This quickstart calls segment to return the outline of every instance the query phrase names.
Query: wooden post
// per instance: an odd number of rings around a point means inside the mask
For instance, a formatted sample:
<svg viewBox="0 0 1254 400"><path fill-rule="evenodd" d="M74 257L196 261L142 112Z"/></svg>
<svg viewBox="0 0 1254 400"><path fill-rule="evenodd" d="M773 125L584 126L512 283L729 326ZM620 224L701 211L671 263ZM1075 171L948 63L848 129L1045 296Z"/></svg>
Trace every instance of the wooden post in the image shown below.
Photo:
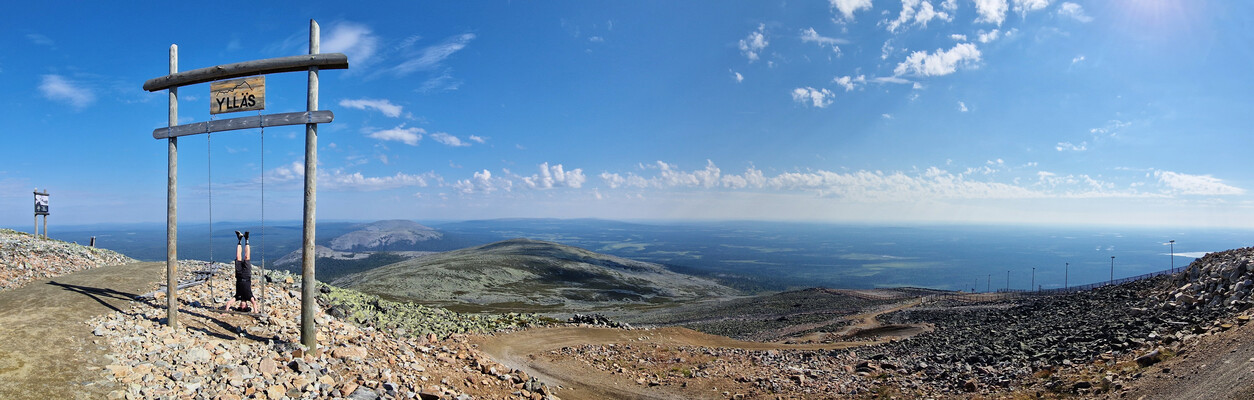
<svg viewBox="0 0 1254 400"><path fill-rule="evenodd" d="M315 322L316 292L315 269L315 233L317 150L317 124L306 123L303 227L302 262L301 336L301 343L311 352L318 353ZM310 66L308 75L307 111L311 112L318 109L318 66ZM320 50L320 28L316 21L310 19L309 54L318 54Z"/></svg>
<svg viewBox="0 0 1254 400"><path fill-rule="evenodd" d="M174 329L178 328L177 318L178 314L177 293L177 137L170 137L168 141L168 174L167 197L167 247L166 262L167 284L166 288L167 304L167 325ZM168 119L168 126L172 127L178 124L178 99L178 87L170 87L168 99L169 104ZM177 73L177 45L171 44L169 51L169 74Z"/></svg>
<svg viewBox="0 0 1254 400"><path fill-rule="evenodd" d="M47 221L48 215L44 214L43 225L43 237L44 239L48 239L47 226Z"/></svg>

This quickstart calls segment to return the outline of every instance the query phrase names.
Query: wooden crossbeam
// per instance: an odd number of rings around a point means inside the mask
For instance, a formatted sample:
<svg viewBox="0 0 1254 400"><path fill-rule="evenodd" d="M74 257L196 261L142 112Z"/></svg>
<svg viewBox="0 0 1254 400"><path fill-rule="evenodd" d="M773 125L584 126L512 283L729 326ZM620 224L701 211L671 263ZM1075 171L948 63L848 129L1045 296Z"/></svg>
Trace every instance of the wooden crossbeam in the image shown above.
<svg viewBox="0 0 1254 400"><path fill-rule="evenodd" d="M228 64L174 73L146 81L143 86L144 90L151 92L195 84L240 77L287 72L305 71L313 67L320 69L345 69L349 68L347 57L342 53L325 53L283 57Z"/></svg>
<svg viewBox="0 0 1254 400"><path fill-rule="evenodd" d="M153 134L154 139L161 139L223 131L278 126L329 123L333 121L335 115L329 110L316 110L318 111L271 114L201 122L154 129Z"/></svg>

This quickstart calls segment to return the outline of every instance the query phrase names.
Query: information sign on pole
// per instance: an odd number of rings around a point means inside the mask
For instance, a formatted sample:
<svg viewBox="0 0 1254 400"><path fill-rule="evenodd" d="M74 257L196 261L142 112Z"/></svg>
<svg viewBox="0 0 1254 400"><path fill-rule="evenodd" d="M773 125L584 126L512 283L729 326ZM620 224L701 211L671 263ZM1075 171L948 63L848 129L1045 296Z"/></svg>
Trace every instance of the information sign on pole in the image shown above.
<svg viewBox="0 0 1254 400"><path fill-rule="evenodd" d="M265 109L265 76L256 76L254 77L212 82L210 86L211 114L217 114L244 111L261 110Z"/></svg>
<svg viewBox="0 0 1254 400"><path fill-rule="evenodd" d="M34 192L35 208L35 215L49 215L49 197L48 193L44 192L42 193L38 191Z"/></svg>

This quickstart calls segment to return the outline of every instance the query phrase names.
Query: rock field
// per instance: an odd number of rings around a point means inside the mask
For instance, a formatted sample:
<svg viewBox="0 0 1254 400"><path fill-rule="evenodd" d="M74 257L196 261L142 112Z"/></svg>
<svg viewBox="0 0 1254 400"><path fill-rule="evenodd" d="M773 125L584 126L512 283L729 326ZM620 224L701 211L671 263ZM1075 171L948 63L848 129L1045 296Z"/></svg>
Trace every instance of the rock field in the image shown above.
<svg viewBox="0 0 1254 400"><path fill-rule="evenodd" d="M0 228L0 291L20 287L34 280L64 275L75 271L103 266L133 262L130 258L112 251L53 240L40 239L31 234Z"/></svg>
<svg viewBox="0 0 1254 400"><path fill-rule="evenodd" d="M184 302L178 331L163 324L165 296L122 312L115 312L87 322L94 335L111 346L113 363L101 370L101 382L118 387L108 395L110 399L168 398L225 399L399 398L446 399L493 398L554 398L543 384L489 360L467 343L465 333L518 328L541 322L534 315L464 316L437 309L394 303L348 291L325 288L318 302L361 323L361 327L321 312L317 313L318 352L311 352L299 345L299 278L279 272L271 275L272 284L267 284L260 316L222 313L206 307L221 307L233 289L231 278L219 276L208 284L180 290L179 297ZM375 324L385 324L386 330L377 329Z"/></svg>

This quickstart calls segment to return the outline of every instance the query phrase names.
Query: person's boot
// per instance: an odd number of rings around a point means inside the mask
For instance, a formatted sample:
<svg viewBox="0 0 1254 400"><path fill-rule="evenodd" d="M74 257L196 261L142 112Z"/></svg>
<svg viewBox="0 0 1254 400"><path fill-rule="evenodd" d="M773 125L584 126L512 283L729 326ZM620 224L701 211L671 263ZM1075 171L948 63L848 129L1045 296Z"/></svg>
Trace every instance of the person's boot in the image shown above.
<svg viewBox="0 0 1254 400"><path fill-rule="evenodd" d="M242 242L245 237L241 232L237 230L235 233L237 237L237 244L243 243Z"/></svg>
<svg viewBox="0 0 1254 400"><path fill-rule="evenodd" d="M249 232L247 231L246 230L243 234L244 243L247 244L249 239Z"/></svg>

